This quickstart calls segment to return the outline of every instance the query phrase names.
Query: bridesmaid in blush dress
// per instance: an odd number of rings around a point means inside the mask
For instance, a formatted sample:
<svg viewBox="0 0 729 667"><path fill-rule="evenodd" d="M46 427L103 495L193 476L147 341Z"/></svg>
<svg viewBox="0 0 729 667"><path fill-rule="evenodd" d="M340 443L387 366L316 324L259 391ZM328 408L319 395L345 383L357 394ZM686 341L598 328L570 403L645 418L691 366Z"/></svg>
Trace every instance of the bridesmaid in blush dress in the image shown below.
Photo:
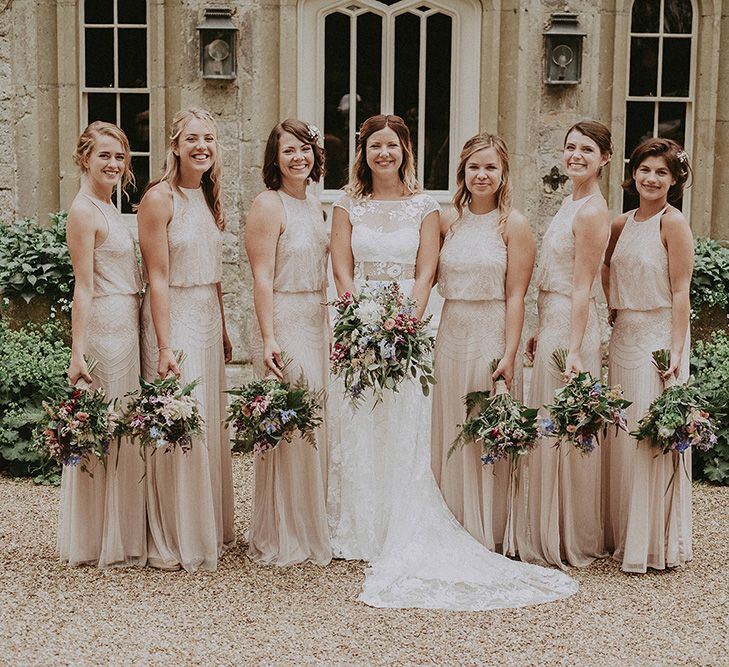
<svg viewBox="0 0 729 667"><path fill-rule="evenodd" d="M320 203L306 191L309 181L319 181L323 172L324 155L317 129L297 119L287 119L275 126L269 136L264 157L263 178L268 189L256 197L246 222L245 244L253 275L254 302L258 325L252 337L252 354L255 372L260 378L270 373L289 382L296 382L302 374L311 390L322 390L328 383L329 329L326 302L327 267L329 244L328 232ZM254 561L282 566L308 561L323 565L331 560L326 508L328 449L325 421L316 433L316 449L299 436L254 460L255 481L252 524L250 529L248 554Z"/></svg>
<svg viewBox="0 0 729 667"><path fill-rule="evenodd" d="M137 262L133 236L112 201L117 185L133 185L129 142L121 129L109 123L98 121L88 126L79 138L74 158L83 172L81 187L68 212L67 241L73 265L75 280L72 316L72 354L68 375L72 385L82 379L93 386L103 388L108 399L122 399L125 394L138 388L139 369L139 295L142 285ZM62 561L72 565L91 564L101 567L145 564L147 555L144 487L139 482L144 473L144 465L135 448L124 439L118 452L116 443L112 443L107 468L97 464L91 477L77 467L64 467L62 475L58 549ZM85 353L98 361L92 373L86 368Z"/></svg>
<svg viewBox="0 0 729 667"><path fill-rule="evenodd" d="M601 373L600 334L595 300L599 287L596 278L609 235L609 216L606 203L600 192L598 180L602 168L610 159L612 149L609 129L597 121L582 121L570 128L565 136L563 159L565 171L574 187L552 220L543 238L538 271L538 329L527 345L527 354L533 358L534 364L528 403L544 412L543 406L553 400L555 390L561 387L570 375L585 370L598 379ZM555 448L553 439L542 440L528 458L528 487L520 490L520 502L527 505L526 521L517 526L518 551L523 560L542 564L584 566L605 555L601 513L601 476L600 453L583 455L570 446ZM568 348L565 375L560 374L552 363L552 352L558 348Z"/></svg>
<svg viewBox="0 0 729 667"><path fill-rule="evenodd" d="M149 185L138 210L140 244L149 282L142 309L142 371L148 379L173 373L184 380L202 379L193 392L205 421L205 432L185 455L180 450L148 456L146 479L149 531L149 565L160 569L215 570L224 548L234 543L232 463L228 437L222 423L225 417L225 362L231 359L232 351L225 327L221 287L223 214L220 199L221 172L215 124L209 112L192 109L178 113L173 119L164 175ZM180 350L187 356L180 368L174 358L174 350Z"/></svg>
<svg viewBox="0 0 729 667"><path fill-rule="evenodd" d="M457 171L457 189L453 208L441 217L441 233L444 238L438 270L438 290L445 299L436 341L434 363L437 382L433 390L431 461L433 472L450 510L471 535L491 550L514 555L515 549L513 530L515 513L508 500L513 496L510 460L505 459L493 465L482 465L480 447L470 443L448 457L448 452L467 416L463 398L470 391L490 391L494 379L503 376L513 396L522 401L522 363L514 363L520 346L524 314L524 297L533 271L535 244L529 224L521 213L512 209L507 147L500 137L486 133L473 136L464 145ZM490 362L497 358L501 360L495 372L490 371Z"/></svg>
<svg viewBox="0 0 729 667"><path fill-rule="evenodd" d="M639 208L615 218L603 269L603 284L608 300L612 333L609 351L609 382L621 385L632 404L627 410L629 430L633 430L654 399L662 393L665 381L686 381L689 370L689 293L693 261L693 241L691 231L683 214L671 204L679 201L690 172L686 153L673 140L657 138L643 141L633 152L628 165L630 175L623 187L639 197ZM647 568L663 569L684 564L692 558L691 511L691 449L683 454L683 463L675 452L664 456L647 441L636 442L627 432L611 432L603 452L605 472L606 537L624 571L644 573ZM662 379L652 363L652 351L665 348L671 351L670 367Z"/></svg>

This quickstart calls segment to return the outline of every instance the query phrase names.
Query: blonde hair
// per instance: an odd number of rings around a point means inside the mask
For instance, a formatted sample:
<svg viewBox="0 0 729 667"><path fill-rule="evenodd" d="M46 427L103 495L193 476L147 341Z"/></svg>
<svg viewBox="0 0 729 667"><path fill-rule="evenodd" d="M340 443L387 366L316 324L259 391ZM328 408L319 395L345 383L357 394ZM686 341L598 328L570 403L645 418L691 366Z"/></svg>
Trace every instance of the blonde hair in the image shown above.
<svg viewBox="0 0 729 667"><path fill-rule="evenodd" d="M355 199L363 199L372 195L372 173L366 159L367 141L374 133L387 127L393 130L398 136L403 154L403 160L399 170L399 178L410 194L415 194L421 190L416 178L415 161L409 130L401 116L380 114L367 118L360 127L359 140L349 182L344 190Z"/></svg>
<svg viewBox="0 0 729 667"><path fill-rule="evenodd" d="M461 219L464 209L471 203L472 195L466 186L465 179L465 170L467 162L475 153L488 148L494 148L496 152L502 169L501 182L496 192L496 199L499 216L499 231L503 229L512 210L512 189L509 174L509 164L508 149L503 139L497 135L484 132L476 135L466 141L461 152L456 174L457 189L452 203L457 212L457 221Z"/></svg>
<svg viewBox="0 0 729 667"><path fill-rule="evenodd" d="M87 162L96 144L97 138L102 135L110 137L116 140L121 144L124 155L124 166L121 178L121 186L127 197L126 188L130 185L135 188L135 178L131 168L131 154L129 141L125 133L117 125L102 121L95 121L88 125L78 138L73 156L73 160L84 173L88 172Z"/></svg>
<svg viewBox="0 0 729 667"><path fill-rule="evenodd" d="M217 127L212 116L208 111L197 108L190 108L178 112L173 118L170 130L169 141L163 173L160 177L151 181L147 186L144 193L162 181L166 182L179 193L184 196L179 187L180 175L180 158L175 153L181 134L190 121L195 118L207 124L215 137L216 147L220 148L217 141ZM222 230L225 228L225 219L221 201L221 191L222 169L219 152L217 152L215 160L211 168L203 174L201 185L204 196L218 228Z"/></svg>

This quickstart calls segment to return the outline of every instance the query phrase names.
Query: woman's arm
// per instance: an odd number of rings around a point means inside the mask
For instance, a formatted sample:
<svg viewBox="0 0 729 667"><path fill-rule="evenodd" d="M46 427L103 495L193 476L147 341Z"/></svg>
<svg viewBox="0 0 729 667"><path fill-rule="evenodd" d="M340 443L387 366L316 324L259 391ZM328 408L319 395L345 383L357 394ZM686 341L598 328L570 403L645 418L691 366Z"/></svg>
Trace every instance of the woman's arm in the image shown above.
<svg viewBox="0 0 729 667"><path fill-rule="evenodd" d="M341 207L335 206L333 212L330 246L333 274L336 288L339 295L349 292L354 293L354 259L351 246L352 228L348 212Z"/></svg>
<svg viewBox="0 0 729 667"><path fill-rule="evenodd" d="M670 368L664 373L664 378L679 374L690 318L690 286L694 260L693 239L688 223L681 212L672 208L661 218L661 236L667 250L669 275L672 295L672 335Z"/></svg>
<svg viewBox="0 0 729 667"><path fill-rule="evenodd" d="M285 228L283 206L277 194L272 191L267 191L257 196L253 203L245 225L245 247L253 277L253 286L254 306L264 347L264 366L267 375L269 371L280 379L284 378L282 372L283 362L280 348L275 338L273 323L273 291L276 251L279 237Z"/></svg>
<svg viewBox="0 0 729 667"><path fill-rule="evenodd" d="M492 377L494 381L501 375L506 382L507 387L511 388L514 371L515 360L521 339L524 319L524 300L533 270L536 251L536 246L532 231L525 217L519 211L512 211L508 218L504 232L504 236L507 247L507 266L505 286L506 305L505 322L505 352Z"/></svg>
<svg viewBox="0 0 729 667"><path fill-rule="evenodd" d="M627 220L627 214L621 214L614 219L611 224L611 234L605 254L603 262L600 267L602 288L606 299L608 314L608 322L611 327L614 322L615 312L612 308L610 302L610 264L613 252Z"/></svg>
<svg viewBox="0 0 729 667"><path fill-rule="evenodd" d="M584 367L580 352L588 319L591 288L600 265L609 232L609 215L605 201L600 198L585 203L575 217L573 228L575 247L575 258L573 274L573 288L571 302L570 337L565 372L566 376L583 371Z"/></svg>
<svg viewBox="0 0 729 667"><path fill-rule="evenodd" d="M216 285L217 296L221 315L223 345L224 359L225 363L229 363L232 359L232 345L227 331L225 318L222 287L222 285L219 281Z"/></svg>
<svg viewBox="0 0 729 667"><path fill-rule="evenodd" d="M87 330L93 299L93 282L94 250L98 240L105 232L105 227L100 219L101 214L92 203L79 198L70 209L67 222L66 238L74 273L74 288L72 314L72 346L71 357L68 373L69 380L73 385L81 378L88 383L92 382L84 357L87 347Z"/></svg>
<svg viewBox="0 0 729 667"><path fill-rule="evenodd" d="M160 378L164 378L172 371L178 378L181 374L170 345L169 300L169 255L167 233L167 227L173 215L173 205L171 187L166 183L160 183L145 194L140 204L137 214L139 239L140 247L148 278L151 311L159 352L157 372Z"/></svg>
<svg viewBox="0 0 729 667"><path fill-rule="evenodd" d="M428 214L423 220L420 227L420 238L415 267L415 279L411 295L416 303L415 317L422 318L426 308L437 270L440 246L440 214L438 210Z"/></svg>

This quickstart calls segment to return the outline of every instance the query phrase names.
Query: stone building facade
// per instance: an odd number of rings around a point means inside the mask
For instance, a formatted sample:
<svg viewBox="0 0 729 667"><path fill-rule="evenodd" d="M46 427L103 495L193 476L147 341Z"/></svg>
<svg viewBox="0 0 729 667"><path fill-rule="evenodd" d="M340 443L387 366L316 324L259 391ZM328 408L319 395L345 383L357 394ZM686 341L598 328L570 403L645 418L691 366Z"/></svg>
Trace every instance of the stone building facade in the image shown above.
<svg viewBox="0 0 729 667"><path fill-rule="evenodd" d="M453 190L453 173L460 144L479 129L500 133L509 145L516 203L540 235L565 192L559 178L564 129L580 118L598 118L612 127L616 152L602 179L605 196L615 213L627 206L620 187L626 154L643 135L673 136L685 144L694 168L693 184L682 204L695 234L729 240L729 150L729 80L729 0L571 0L569 7L584 34L581 81L571 86L544 83L545 51L543 34L552 14L566 11L564 1L545 0L0 0L0 209L5 222L19 216L39 216L68 206L80 182L71 158L76 137L86 123L97 118L119 121L135 138L132 142L140 182L157 173L164 159L167 125L176 111L186 106L204 106L217 117L223 154L227 219L224 288L230 329L239 360L246 360L249 327L255 326L249 272L242 249L243 222L251 200L263 188L260 172L266 136L277 120L296 115L324 129L332 170L318 191L325 203L333 201L353 155L354 129L365 116L381 110L406 116L418 144L419 177L441 202L447 202ZM237 73L232 81L201 78L198 30L209 7L230 8L237 33Z"/></svg>

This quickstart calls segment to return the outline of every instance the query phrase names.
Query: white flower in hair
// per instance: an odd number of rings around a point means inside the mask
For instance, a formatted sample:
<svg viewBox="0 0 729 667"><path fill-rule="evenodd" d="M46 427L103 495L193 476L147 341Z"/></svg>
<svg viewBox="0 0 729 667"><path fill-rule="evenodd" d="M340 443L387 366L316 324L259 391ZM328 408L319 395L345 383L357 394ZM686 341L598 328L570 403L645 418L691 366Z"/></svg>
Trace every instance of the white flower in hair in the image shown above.
<svg viewBox="0 0 729 667"><path fill-rule="evenodd" d="M319 128L313 125L314 124L307 123L308 132L310 137L313 142L318 142L321 135Z"/></svg>
<svg viewBox="0 0 729 667"><path fill-rule="evenodd" d="M682 149L677 152L677 157L682 164L686 162L688 160L688 156L686 152Z"/></svg>

